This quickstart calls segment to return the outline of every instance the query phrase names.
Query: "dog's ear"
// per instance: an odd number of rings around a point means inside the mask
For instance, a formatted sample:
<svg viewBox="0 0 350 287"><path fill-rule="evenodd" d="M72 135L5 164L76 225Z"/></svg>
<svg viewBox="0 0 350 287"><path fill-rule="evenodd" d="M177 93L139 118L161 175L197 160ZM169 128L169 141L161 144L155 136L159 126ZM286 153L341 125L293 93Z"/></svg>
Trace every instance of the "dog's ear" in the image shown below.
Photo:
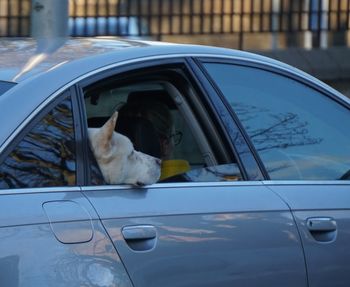
<svg viewBox="0 0 350 287"><path fill-rule="evenodd" d="M116 124L116 123L118 116L118 112L116 111L111 117L101 128L99 133L101 142L100 140L101 147L105 149L109 149L111 144L111 141Z"/></svg>

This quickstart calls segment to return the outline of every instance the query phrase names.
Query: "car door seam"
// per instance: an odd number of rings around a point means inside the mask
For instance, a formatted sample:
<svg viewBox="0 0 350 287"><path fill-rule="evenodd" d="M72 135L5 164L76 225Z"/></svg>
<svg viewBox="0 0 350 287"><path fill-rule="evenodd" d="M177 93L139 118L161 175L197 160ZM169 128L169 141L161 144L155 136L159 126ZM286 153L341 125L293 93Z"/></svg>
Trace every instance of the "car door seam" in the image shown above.
<svg viewBox="0 0 350 287"><path fill-rule="evenodd" d="M127 275L133 287L134 286L136 285L133 282L131 275L130 275L128 270L122 259L122 258L117 249L107 229L104 224L102 219L97 211L97 210L89 198L85 193L82 187L80 187L81 191L81 192L83 195L88 201L94 210L97 215L99 221L105 233L117 254L120 260L121 264L122 264Z"/></svg>
<svg viewBox="0 0 350 287"><path fill-rule="evenodd" d="M304 259L305 270L306 274L307 286L309 286L309 275L307 263L306 258L306 254L304 246L301 235L301 231L300 231L295 218L293 211L291 207L285 199L280 196L280 194L273 190L270 186L263 182L263 185L276 195L278 197L282 200L281 201L285 203L289 210L296 228L297 232L299 236L300 244L302 251Z"/></svg>

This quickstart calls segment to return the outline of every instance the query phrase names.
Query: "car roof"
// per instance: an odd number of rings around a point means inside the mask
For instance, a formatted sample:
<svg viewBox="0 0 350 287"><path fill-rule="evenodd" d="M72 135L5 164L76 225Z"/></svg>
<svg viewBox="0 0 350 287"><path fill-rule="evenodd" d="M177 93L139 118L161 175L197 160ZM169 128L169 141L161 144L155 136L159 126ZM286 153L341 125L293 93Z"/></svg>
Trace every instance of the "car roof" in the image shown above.
<svg viewBox="0 0 350 287"><path fill-rule="evenodd" d="M66 65L75 61L82 60L94 62L93 58L109 54L109 63L116 62L120 59L133 58L140 56L167 54L176 54L180 53L189 54L205 54L222 55L238 57L246 59L254 59L267 62L274 62L276 65L278 62L268 58L254 54L236 50L214 47L195 45L174 44L152 41L131 40L114 37L106 37L102 38L74 38L62 39L64 38L34 40L29 38L3 39L0 42L0 81L19 82L54 69L62 65ZM97 69L98 61L93 69ZM125 56L127 51L130 57ZM89 72L83 70L80 72Z"/></svg>
<svg viewBox="0 0 350 287"><path fill-rule="evenodd" d="M1 64L0 71L0 80L18 82L40 73L45 72L59 65L83 58L91 56L119 50L125 48L146 45L136 42L124 41L116 39L80 38L65 39L61 38L36 40L31 38L21 38L9 39L0 40L0 60Z"/></svg>

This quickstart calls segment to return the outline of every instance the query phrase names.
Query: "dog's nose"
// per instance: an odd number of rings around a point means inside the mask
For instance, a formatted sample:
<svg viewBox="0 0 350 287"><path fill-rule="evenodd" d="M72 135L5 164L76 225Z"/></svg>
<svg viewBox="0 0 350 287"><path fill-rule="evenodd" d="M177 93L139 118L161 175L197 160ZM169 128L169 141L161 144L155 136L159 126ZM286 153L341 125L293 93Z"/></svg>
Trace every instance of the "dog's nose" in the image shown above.
<svg viewBox="0 0 350 287"><path fill-rule="evenodd" d="M156 158L155 160L157 165L161 166L161 162L162 162L160 159Z"/></svg>

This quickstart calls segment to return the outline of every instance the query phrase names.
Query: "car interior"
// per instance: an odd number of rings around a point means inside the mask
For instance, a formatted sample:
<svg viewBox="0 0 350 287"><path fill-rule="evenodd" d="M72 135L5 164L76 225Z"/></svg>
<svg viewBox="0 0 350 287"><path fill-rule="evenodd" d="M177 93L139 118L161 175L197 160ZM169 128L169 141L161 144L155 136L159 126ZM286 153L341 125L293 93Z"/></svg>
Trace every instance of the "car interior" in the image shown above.
<svg viewBox="0 0 350 287"><path fill-rule="evenodd" d="M115 111L119 112L115 131L129 137L135 149L163 160L161 182L241 180L241 176L237 165L222 147L217 132L212 123L205 123L203 129L203 123L198 120L197 114L206 113L199 101L192 100L196 98L192 89L187 87L186 92L181 91L173 82L162 77L158 79L151 78L139 78L125 82L114 81L113 77L108 80L101 81L84 89L86 114L88 127L93 128L101 127ZM214 145L210 138L215 139L216 143ZM195 106L196 112L192 111ZM166 141L166 148L163 147Z"/></svg>

